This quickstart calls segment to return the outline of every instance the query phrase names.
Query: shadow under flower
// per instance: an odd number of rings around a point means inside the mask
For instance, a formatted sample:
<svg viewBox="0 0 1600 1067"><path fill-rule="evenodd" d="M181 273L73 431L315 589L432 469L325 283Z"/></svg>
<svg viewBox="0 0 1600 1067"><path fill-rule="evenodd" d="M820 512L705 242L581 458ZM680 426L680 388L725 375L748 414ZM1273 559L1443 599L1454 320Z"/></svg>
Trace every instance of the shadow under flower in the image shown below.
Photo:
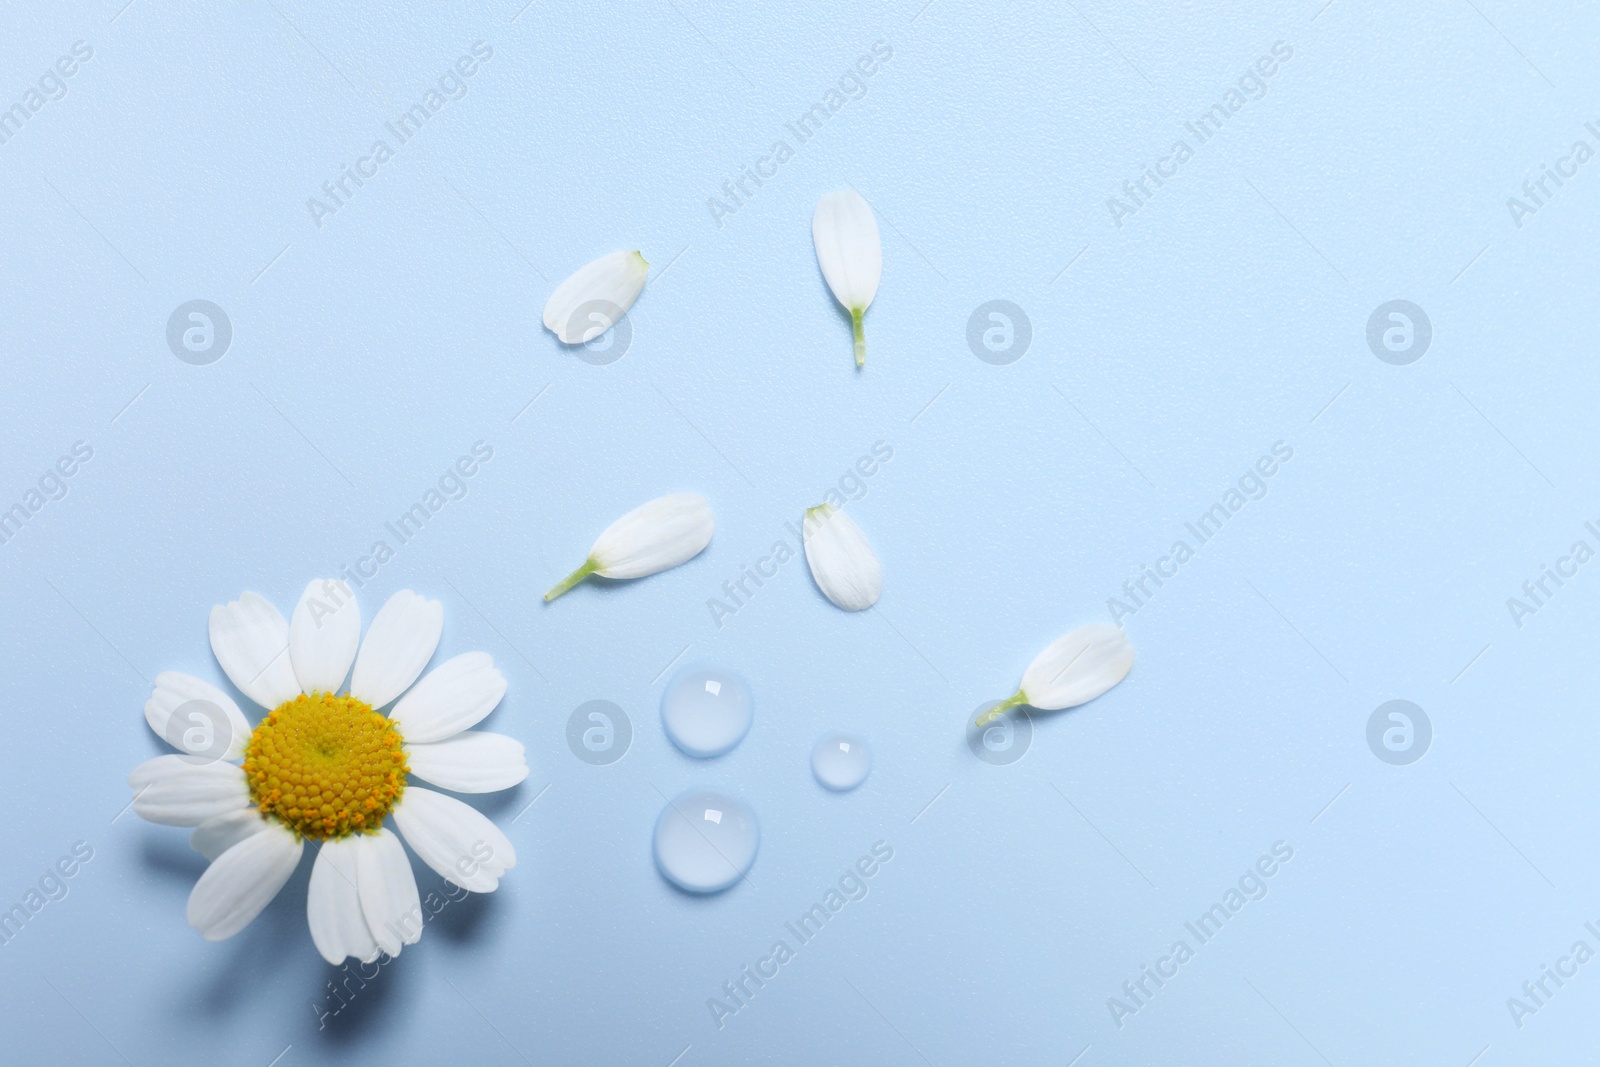
<svg viewBox="0 0 1600 1067"><path fill-rule="evenodd" d="M394 966L398 958L382 954L370 963L347 958L340 966L325 966L320 974L322 983L311 1004L316 1031L322 1039L338 1045L354 1042L392 1018L422 961L414 955L411 964L401 967ZM420 912L409 918L398 934L422 933L422 941L406 947L414 954L429 935L457 943L474 940L492 914L494 894L471 893L435 876L432 888L420 888Z"/></svg>

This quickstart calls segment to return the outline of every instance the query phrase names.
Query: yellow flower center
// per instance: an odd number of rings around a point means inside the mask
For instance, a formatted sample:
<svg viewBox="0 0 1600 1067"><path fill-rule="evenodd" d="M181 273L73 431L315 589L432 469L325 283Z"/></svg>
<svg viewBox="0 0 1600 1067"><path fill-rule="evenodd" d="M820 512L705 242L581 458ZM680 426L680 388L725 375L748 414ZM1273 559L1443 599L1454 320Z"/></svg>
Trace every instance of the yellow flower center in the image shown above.
<svg viewBox="0 0 1600 1067"><path fill-rule="evenodd" d="M408 768L402 738L392 721L356 698L319 692L286 701L267 715L254 730L245 750L244 767L252 800L263 814L273 816L298 835L319 840L344 837L357 832L376 832L403 792Z"/></svg>

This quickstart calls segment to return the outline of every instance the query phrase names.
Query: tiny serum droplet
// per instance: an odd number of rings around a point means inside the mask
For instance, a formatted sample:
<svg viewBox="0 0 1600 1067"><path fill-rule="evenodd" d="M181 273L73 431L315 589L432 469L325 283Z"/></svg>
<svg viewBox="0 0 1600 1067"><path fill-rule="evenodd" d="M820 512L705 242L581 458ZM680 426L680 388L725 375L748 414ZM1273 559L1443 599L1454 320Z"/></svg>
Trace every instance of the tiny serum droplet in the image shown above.
<svg viewBox="0 0 1600 1067"><path fill-rule="evenodd" d="M823 786L836 791L850 791L861 785L869 774L871 762L867 746L859 737L846 733L831 733L821 738L813 749L811 762L814 775Z"/></svg>

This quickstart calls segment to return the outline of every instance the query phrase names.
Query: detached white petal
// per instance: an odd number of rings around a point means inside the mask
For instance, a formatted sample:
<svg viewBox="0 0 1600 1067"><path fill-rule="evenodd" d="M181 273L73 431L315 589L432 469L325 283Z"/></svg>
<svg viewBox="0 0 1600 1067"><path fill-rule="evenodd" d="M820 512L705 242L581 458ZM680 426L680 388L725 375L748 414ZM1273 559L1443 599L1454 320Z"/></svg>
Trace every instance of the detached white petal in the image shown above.
<svg viewBox="0 0 1600 1067"><path fill-rule="evenodd" d="M813 237L820 268L837 301L851 313L855 342L855 356L858 367L865 364L863 314L875 297L882 271L882 252L880 234L872 209L856 190L847 188L825 195L819 202L813 217Z"/></svg>
<svg viewBox="0 0 1600 1067"><path fill-rule="evenodd" d="M881 593L882 567L872 547L858 525L845 512L826 502L805 512L803 531L805 554L816 584L832 603L846 611L860 611L875 604Z"/></svg>
<svg viewBox="0 0 1600 1067"><path fill-rule="evenodd" d="M586 562L544 596L546 601L554 600L591 574L620 579L637 578L675 567L699 554L710 541L714 530L714 516L706 498L694 493L675 493L652 500L619 519L604 531L593 545Z"/></svg>
<svg viewBox="0 0 1600 1067"><path fill-rule="evenodd" d="M997 718L1009 708L1025 704L1043 710L1059 710L1083 704L1103 694L1126 677L1134 663L1134 651L1124 632L1114 625L1101 623L1079 628L1056 640L1035 658L1025 672L1021 687L1012 697L981 715L976 724L983 725Z"/></svg>
<svg viewBox="0 0 1600 1067"><path fill-rule="evenodd" d="M575 345L590 341L604 333L630 309L644 285L649 265L639 251L618 251L590 262L559 284L548 300L543 312L543 322L564 344Z"/></svg>

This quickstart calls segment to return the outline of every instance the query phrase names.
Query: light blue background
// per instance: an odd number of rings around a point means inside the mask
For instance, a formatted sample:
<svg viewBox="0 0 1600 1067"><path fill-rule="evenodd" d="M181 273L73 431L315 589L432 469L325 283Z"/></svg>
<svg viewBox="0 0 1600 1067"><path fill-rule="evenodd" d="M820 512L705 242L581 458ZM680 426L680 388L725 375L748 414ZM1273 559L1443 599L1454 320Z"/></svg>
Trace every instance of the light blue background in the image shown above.
<svg viewBox="0 0 1600 1067"><path fill-rule="evenodd" d="M0 953L4 1061L91 1064L1029 1064L1545 1064L1594 1062L1600 962L1591 962L1519 1030L1505 1004L1600 919L1600 788L1595 771L1600 562L1517 629L1504 603L1600 518L1594 451L1597 160L1518 229L1504 203L1600 119L1599 14L1575 2L1298 0L1293 5L935 0L783 5L677 0L350 5L105 0L11 5L0 19L0 102L9 107L80 38L95 56L1 151L0 505L8 506L79 439L95 456L0 554L7 692L0 760L0 900L9 905L80 839L95 857ZM366 617L401 587L445 602L441 657L487 649L511 683L489 726L526 741L532 777L514 793L478 800L511 834L521 861L496 894L455 905L322 1031L315 1015L331 977L304 928L307 863L260 919L232 943L204 944L183 919L202 862L178 831L125 815L128 770L163 749L139 713L155 673L173 668L221 679L206 642L206 611L249 588L289 609L305 581L351 563L476 440L494 460L359 593ZM962 724L1061 632L1108 616L1106 601L1279 440L1295 457L1126 627L1140 655L1130 679L1099 702L1039 719L1030 752L1005 768L972 758ZM851 508L886 565L880 610L852 616L831 608L794 561L719 629L705 606L879 440L895 451ZM761 815L764 840L748 882L707 900L676 893L651 866L648 835L665 796L698 784L737 792ZM704 492L719 520L710 550L675 572L540 603L608 521L674 489ZM655 266L622 361L590 366L539 326L554 283L596 255L637 246ZM850 182L880 213L885 267L862 374L815 264L808 223L819 195ZM669 747L655 711L670 665L717 661L747 674L758 696L754 729L730 756L699 763ZM705 1004L878 840L895 858L722 1029ZM1295 857L1146 1007L1117 1027L1106 1004L1280 839ZM305 204L480 39L494 57L336 216L315 227ZM881 39L894 59L720 229L705 205ZM1136 214L1115 227L1105 205L1280 40L1294 58ZM568 714L596 697L621 703L636 727L632 751L608 768L580 763L564 742ZM1380 763L1364 740L1371 710L1392 697L1416 701L1433 721L1433 747L1410 767ZM1426 308L1435 340L1419 363L1391 367L1367 350L1367 316L1394 297ZM195 297L225 308L235 339L219 363L191 367L166 348L168 314ZM1027 310L1033 346L1009 367L980 363L964 340L972 309L1001 297ZM833 796L809 777L810 744L833 727L859 730L877 755L865 787Z"/></svg>

